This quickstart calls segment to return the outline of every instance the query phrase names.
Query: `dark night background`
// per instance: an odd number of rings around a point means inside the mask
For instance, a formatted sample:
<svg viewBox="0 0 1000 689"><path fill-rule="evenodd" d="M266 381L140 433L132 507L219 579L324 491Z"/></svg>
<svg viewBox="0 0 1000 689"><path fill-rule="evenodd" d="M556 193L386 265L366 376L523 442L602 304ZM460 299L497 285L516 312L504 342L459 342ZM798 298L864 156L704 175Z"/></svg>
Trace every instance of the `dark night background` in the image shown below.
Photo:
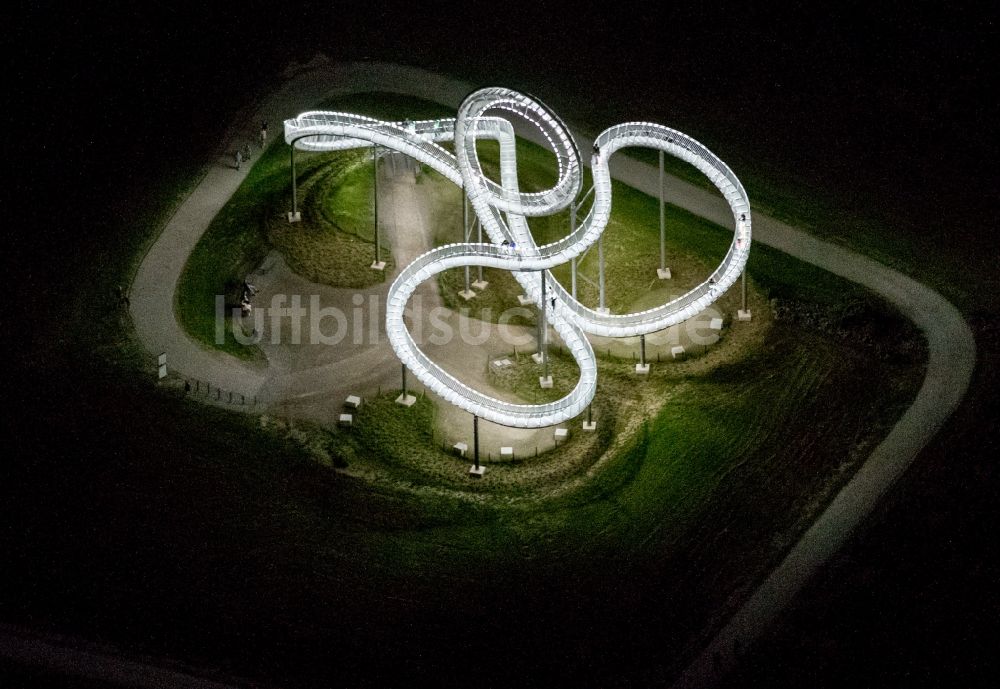
<svg viewBox="0 0 1000 689"><path fill-rule="evenodd" d="M101 246L121 240L111 232L129 199L149 193L176 169L190 170L208 158L236 112L273 84L289 60L307 61L318 50L335 59L374 59L412 63L482 83L481 77L525 90L600 126L627 119L655 119L706 141L741 175L744 170L894 227L930 254L941 250L954 262L996 262L997 179L996 16L988 8L951 4L931 7L793 3L780 9L659 5L560 8L550 3L462 3L463 18L422 3L108 3L68 13L64 3L36 2L13 12L4 39L14 49L5 74L15 84L8 98L7 146L14 164L6 176L4 265L11 292L0 320L14 364L6 378L20 411L5 413L4 443L14 450L3 462L27 461L62 442L73 452L89 452L86 432L61 436L57 429L76 412L48 397L24 392L48 384L29 372L32 342L51 333L50 313L58 315L62 297L92 270ZM973 391L953 425L927 450L864 528L822 573L761 647L733 686L937 686L946 675L977 686L997 668L991 639L998 614L993 502L999 483L992 462L997 427L992 397L996 356L994 282L966 309L981 353Z"/></svg>

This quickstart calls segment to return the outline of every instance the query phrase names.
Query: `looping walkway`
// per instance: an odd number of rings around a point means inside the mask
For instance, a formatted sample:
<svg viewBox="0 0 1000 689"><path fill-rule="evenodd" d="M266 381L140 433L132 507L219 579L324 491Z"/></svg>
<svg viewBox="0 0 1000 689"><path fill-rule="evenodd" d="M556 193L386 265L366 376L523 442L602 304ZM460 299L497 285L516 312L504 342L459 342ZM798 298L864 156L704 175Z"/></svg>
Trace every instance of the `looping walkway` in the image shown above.
<svg viewBox="0 0 1000 689"><path fill-rule="evenodd" d="M594 203L578 227L558 241L538 247L525 218L549 215L566 208L580 195L583 177L581 157L575 140L561 120L537 99L506 88L483 88L464 98L455 119L389 122L347 112L308 111L284 122L285 141L292 146L315 151L340 150L376 146L397 150L429 166L462 188L493 244L454 243L430 250L404 267L389 288L385 330L398 357L416 377L441 398L477 416L505 426L535 428L555 425L581 415L594 398L597 381L596 357L586 334L608 337L628 337L661 331L701 314L742 275L751 245L751 215L748 197L741 183L723 161L694 139L665 126L644 122L621 123L602 132L594 141L591 166L594 183ZM701 284L665 304L634 313L610 315L584 306L551 275L550 269L580 256L600 238L611 216L612 188L608 165L613 153L624 147L644 147L668 153L694 165L715 184L730 207L735 235L720 265ZM564 398L536 406L512 403L482 393L446 371L425 354L410 335L403 316L407 301L420 285L444 270L468 266L492 267L510 271L565 344L581 371L576 385ZM530 193L520 192L517 179L516 143L513 125L505 118L485 116L490 111L510 112L529 123L555 154L558 177L551 189ZM477 141L486 137L499 142L501 184L486 177L478 161ZM438 144L449 140L455 142L454 156Z"/></svg>

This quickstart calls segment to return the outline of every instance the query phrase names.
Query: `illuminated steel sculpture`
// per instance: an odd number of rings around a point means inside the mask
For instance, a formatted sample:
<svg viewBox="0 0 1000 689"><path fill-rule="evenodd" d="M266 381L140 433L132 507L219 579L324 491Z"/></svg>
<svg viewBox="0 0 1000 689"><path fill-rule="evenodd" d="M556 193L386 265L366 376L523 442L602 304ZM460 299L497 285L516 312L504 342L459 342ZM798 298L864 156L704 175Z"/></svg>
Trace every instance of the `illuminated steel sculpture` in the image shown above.
<svg viewBox="0 0 1000 689"><path fill-rule="evenodd" d="M390 343L402 363L429 389L471 414L505 426L532 428L558 424L583 413L596 393L596 359L586 334L614 337L638 336L662 330L697 315L724 293L743 273L751 242L751 214L746 191L728 166L697 141L673 129L652 123L632 122L609 127L595 139L591 161L594 199L590 212L566 237L541 247L533 241L526 218L553 214L571 205L583 187L581 157L575 141L562 121L536 98L505 88L486 88L474 92L463 101L456 118L424 121L386 122L359 115L321 111L307 112L284 122L286 142L300 150L327 151L377 146L401 152L428 166L462 187L492 243L452 243L427 252L402 269L387 292L386 329ZM548 273L549 269L578 257L599 238L609 220L613 193L607 161L615 152L624 147L642 147L662 151L690 163L704 173L720 191L734 214L734 237L723 260L707 279L685 294L657 307L629 314L609 314L583 306ZM548 319L581 369L577 385L564 397L551 403L532 405L509 403L474 390L435 364L417 347L404 322L404 307L417 286L443 270L469 266L485 266L511 271L528 295L540 308L544 297ZM558 178L553 188L538 193L522 193L518 189L514 130L507 114L521 118L537 128L556 155ZM475 150L478 138L499 141L501 181L497 184L483 173ZM454 140L454 155L437 144Z"/></svg>

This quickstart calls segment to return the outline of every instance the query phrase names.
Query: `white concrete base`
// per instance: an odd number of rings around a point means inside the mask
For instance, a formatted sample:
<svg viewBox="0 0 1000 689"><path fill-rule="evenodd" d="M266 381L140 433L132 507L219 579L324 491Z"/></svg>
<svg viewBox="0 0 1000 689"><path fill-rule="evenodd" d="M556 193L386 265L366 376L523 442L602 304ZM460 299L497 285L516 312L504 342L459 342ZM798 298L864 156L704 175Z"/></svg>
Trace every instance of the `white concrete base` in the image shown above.
<svg viewBox="0 0 1000 689"><path fill-rule="evenodd" d="M488 281L475 281L470 285L475 289L481 291L487 288L489 284Z"/></svg>
<svg viewBox="0 0 1000 689"><path fill-rule="evenodd" d="M342 427L351 427L353 423L353 415L344 413L339 415L338 421L338 425Z"/></svg>
<svg viewBox="0 0 1000 689"><path fill-rule="evenodd" d="M412 395L406 395L405 398L402 394L396 398L395 403L402 406L409 407L416 403L416 397Z"/></svg>
<svg viewBox="0 0 1000 689"><path fill-rule="evenodd" d="M657 275L659 279L663 280L667 280L672 278L671 271L669 267L664 269L657 269Z"/></svg>
<svg viewBox="0 0 1000 689"><path fill-rule="evenodd" d="M351 395L346 398L345 402L345 406L352 409L358 409L361 404L361 398L355 395Z"/></svg>
<svg viewBox="0 0 1000 689"><path fill-rule="evenodd" d="M535 303L531 298L523 294L518 296L518 301L521 306L525 306L530 305Z"/></svg>
<svg viewBox="0 0 1000 689"><path fill-rule="evenodd" d="M683 357L685 353L685 348L679 345L671 348L671 354L673 359L677 359L679 357Z"/></svg>
<svg viewBox="0 0 1000 689"><path fill-rule="evenodd" d="M459 296L468 301L475 297L476 293L470 289L469 291L463 290L459 292Z"/></svg>
<svg viewBox="0 0 1000 689"><path fill-rule="evenodd" d="M542 364L543 360L543 358L541 352L536 352L531 355L531 358L538 364Z"/></svg>
<svg viewBox="0 0 1000 689"><path fill-rule="evenodd" d="M553 385L552 377L551 375L546 377L539 377L539 384L542 389L551 389Z"/></svg>
<svg viewBox="0 0 1000 689"><path fill-rule="evenodd" d="M592 421L588 423L588 422L584 421L582 425L584 431L596 431L596 421Z"/></svg>
<svg viewBox="0 0 1000 689"><path fill-rule="evenodd" d="M650 363L643 364L637 363L635 366L635 370L636 374L641 375L648 375L650 368Z"/></svg>
<svg viewBox="0 0 1000 689"><path fill-rule="evenodd" d="M560 427L555 429L554 434L554 439L556 443L565 441L568 437L568 429L564 427Z"/></svg>
<svg viewBox="0 0 1000 689"><path fill-rule="evenodd" d="M750 310L744 310L740 309L742 310L738 310L738 321L744 322L751 321L752 315Z"/></svg>
<svg viewBox="0 0 1000 689"><path fill-rule="evenodd" d="M500 449L500 454L501 458L508 458L513 459L514 455L512 447L508 446L502 446Z"/></svg>
<svg viewBox="0 0 1000 689"><path fill-rule="evenodd" d="M462 442L454 443L453 450L459 457L464 457L468 449L467 443Z"/></svg>
<svg viewBox="0 0 1000 689"><path fill-rule="evenodd" d="M600 307L594 310L600 314L606 315L610 313L610 309L607 307Z"/></svg>
<svg viewBox="0 0 1000 689"><path fill-rule="evenodd" d="M293 213L290 210L287 214L288 222L291 223L301 222L301 211L297 211Z"/></svg>
<svg viewBox="0 0 1000 689"><path fill-rule="evenodd" d="M477 478L481 478L484 474L486 470L485 466L480 465L477 469L474 465L470 467L469 474L472 477Z"/></svg>
<svg viewBox="0 0 1000 689"><path fill-rule="evenodd" d="M712 318L709 323L709 329L715 331L721 331L723 327L723 318Z"/></svg>
<svg viewBox="0 0 1000 689"><path fill-rule="evenodd" d="M371 264L371 269L379 271L383 271L386 266L386 262L382 261L376 261Z"/></svg>

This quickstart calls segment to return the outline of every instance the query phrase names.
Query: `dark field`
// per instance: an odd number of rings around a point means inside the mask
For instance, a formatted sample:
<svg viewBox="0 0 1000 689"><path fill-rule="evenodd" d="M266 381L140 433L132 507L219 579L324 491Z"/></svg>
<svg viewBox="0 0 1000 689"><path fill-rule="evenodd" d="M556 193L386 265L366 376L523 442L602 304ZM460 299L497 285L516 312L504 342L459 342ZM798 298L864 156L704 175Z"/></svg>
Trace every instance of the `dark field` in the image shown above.
<svg viewBox="0 0 1000 689"><path fill-rule="evenodd" d="M501 83L533 92L570 121L587 121L593 131L621 119L656 119L700 138L728 161L760 205L926 279L964 310L977 337L980 361L968 400L852 543L822 573L750 658L731 686L941 686L946 678L974 687L995 676L996 656L985 651L996 620L995 469L996 297L994 222L997 101L989 52L997 37L994 13L951 6L937 13L883 9L827 12L809 5L788 11L676 9L657 17L645 9L584 10L568 32L557 11L475 9L457 26L450 15L408 9L348 10L324 2L300 10L255 3L198 10L181 5L105 6L78 17L41 2L14 22L10 142L17 168L7 178L5 273L13 291L0 318L7 334L5 444L0 495L0 543L6 586L0 600L0 620L115 641L130 649L160 649L221 672L329 685L331 675L373 685L432 670L437 684L535 685L550 681L645 686L661 678L679 639L661 639L664 605L681 595L654 556L627 567L613 558L551 576L528 567L471 569L463 579L424 580L419 589L393 588L390 563L368 573L348 567L373 531L384 542L434 516L411 514L387 496L334 479L275 438L269 441L229 416L156 394L150 381L126 372L149 365L125 337L111 304L113 289L178 195L194 181L231 120L276 81L285 63L324 50L334 59L370 58L411 62L483 83ZM721 520L746 518L721 506L695 527L718 532ZM278 563L295 562L294 586L273 574ZM390 649L377 645L386 628L408 642ZM795 497L764 494L760 503L771 510ZM31 673L13 667L9 684L27 683ZM409 597L439 601L433 616ZM821 399L798 422L823 415ZM186 433L193 418L211 432ZM711 597L711 581L699 581L703 596ZM647 443L661 442L652 423ZM250 610L263 625L245 624ZM466 34L471 48L453 47Z"/></svg>

